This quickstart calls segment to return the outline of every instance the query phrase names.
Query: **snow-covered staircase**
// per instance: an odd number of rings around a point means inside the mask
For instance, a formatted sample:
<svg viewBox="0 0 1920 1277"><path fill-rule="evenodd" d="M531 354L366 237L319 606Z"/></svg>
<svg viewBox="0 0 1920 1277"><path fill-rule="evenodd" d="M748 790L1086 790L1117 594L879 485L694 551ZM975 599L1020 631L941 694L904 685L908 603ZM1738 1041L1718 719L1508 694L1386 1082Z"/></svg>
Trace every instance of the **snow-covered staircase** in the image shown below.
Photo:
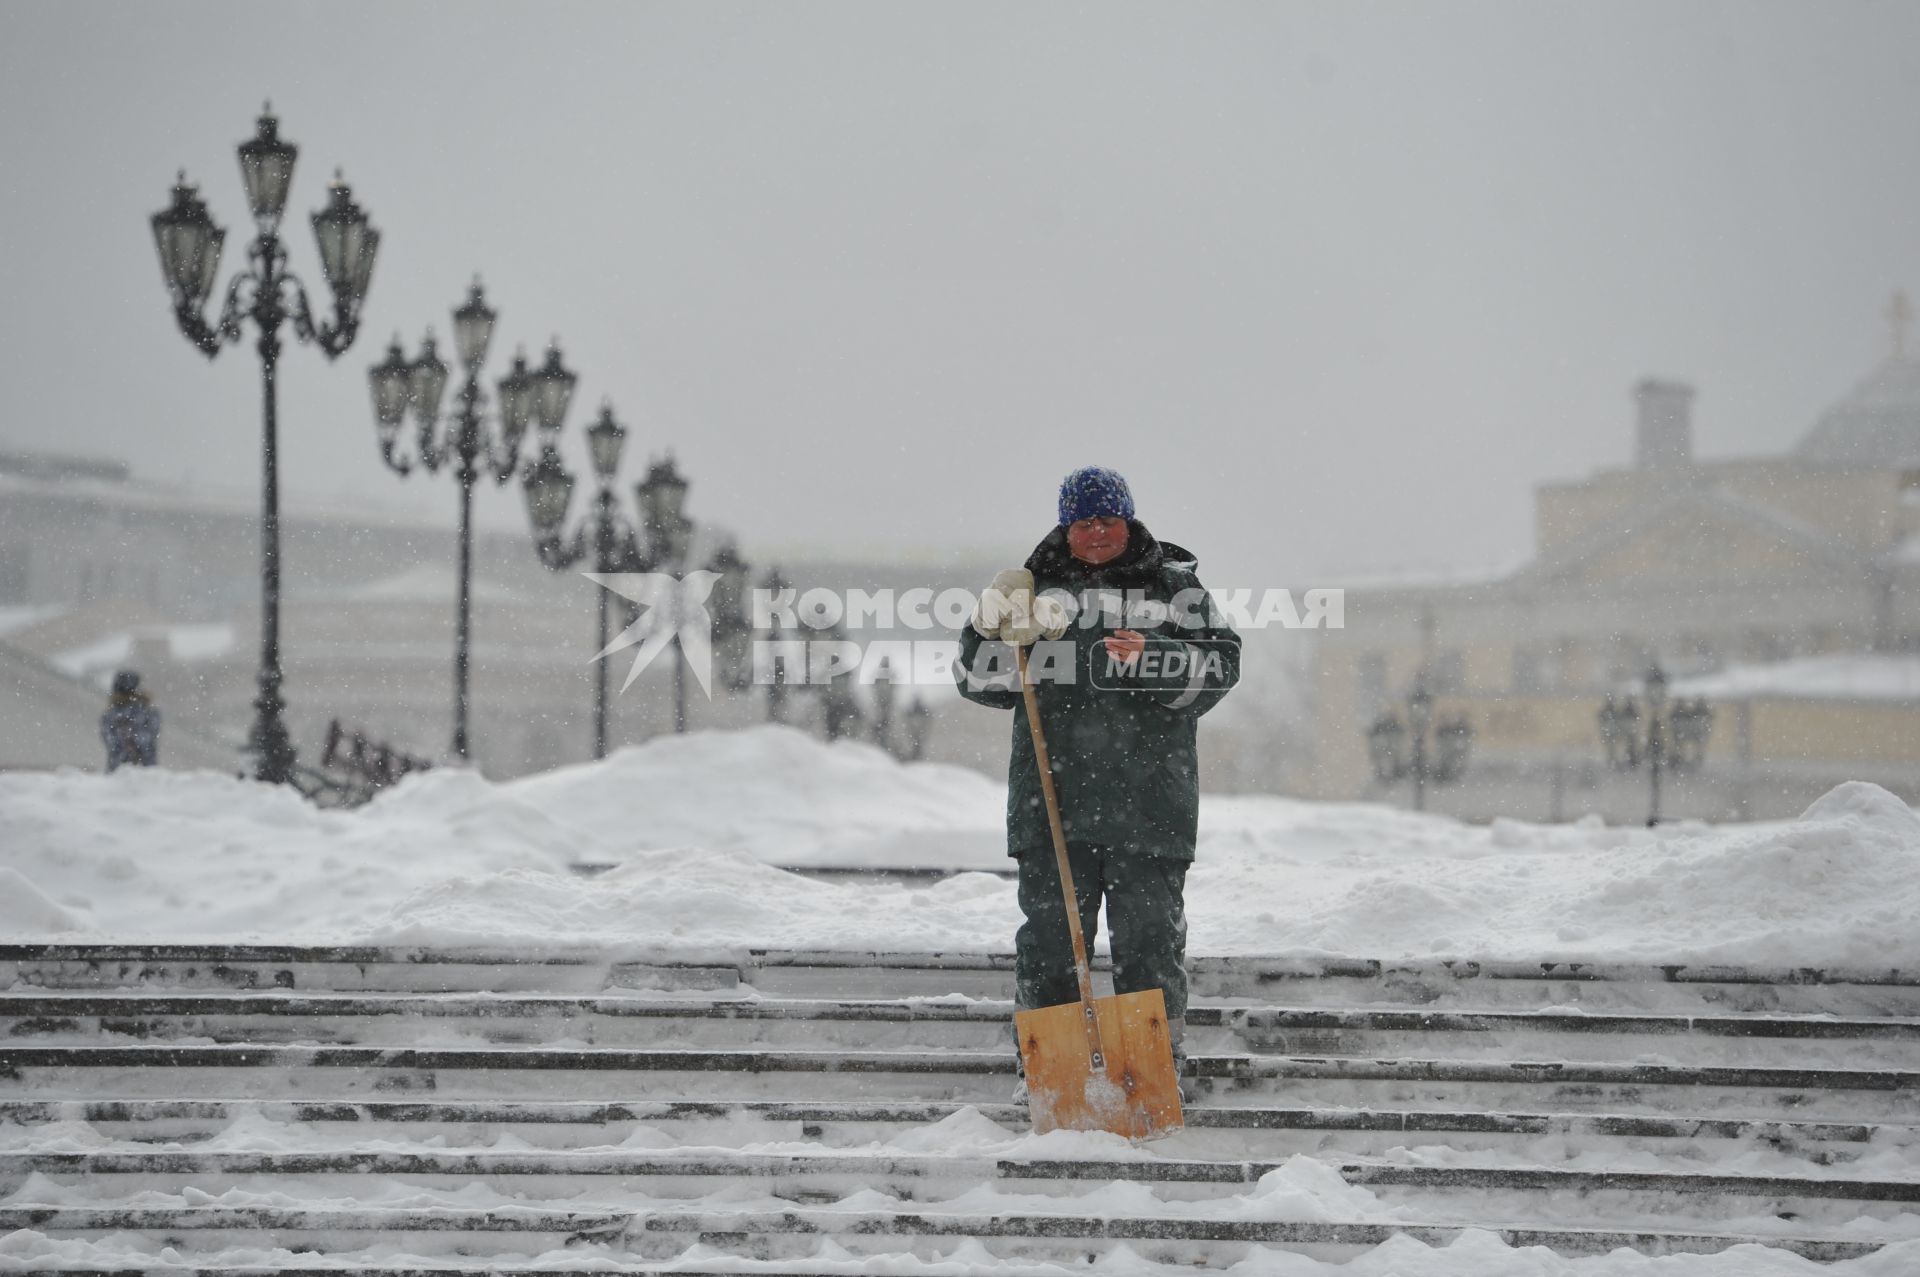
<svg viewBox="0 0 1920 1277"><path fill-rule="evenodd" d="M1752 1241L1834 1261L1920 1236L1920 976L1891 972L1197 958L1188 1043L1199 1096L1186 1131L1140 1149L1106 1136L1025 1137L1024 1113L1011 1105L1010 959L1003 955L728 952L703 953L0 945L0 1266L101 1271L295 1272L321 1264L384 1272L489 1271L594 1261L643 1268L829 1272L880 1255L895 1272L937 1260L1033 1271L1128 1249L1149 1261L1226 1266L1266 1246L1340 1259L1400 1235L1430 1245L1543 1245L1566 1253L1708 1251Z"/></svg>

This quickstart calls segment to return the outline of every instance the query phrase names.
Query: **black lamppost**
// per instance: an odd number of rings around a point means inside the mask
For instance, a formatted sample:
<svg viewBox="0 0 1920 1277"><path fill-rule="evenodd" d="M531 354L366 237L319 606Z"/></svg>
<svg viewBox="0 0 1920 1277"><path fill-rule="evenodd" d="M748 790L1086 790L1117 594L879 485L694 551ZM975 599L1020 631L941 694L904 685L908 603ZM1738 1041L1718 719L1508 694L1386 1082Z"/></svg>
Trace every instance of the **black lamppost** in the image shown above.
<svg viewBox="0 0 1920 1277"><path fill-rule="evenodd" d="M671 454L650 463L646 477L636 486L636 498L642 517L644 542L635 544L636 557L644 563L633 570L669 572L677 576L683 572L692 534L692 522L684 513L689 483L678 471ZM675 734L686 731L686 664L684 650L676 643L674 647L673 720ZM659 620L670 629L678 629L679 616L672 614ZM677 609L678 590L671 598Z"/></svg>
<svg viewBox="0 0 1920 1277"><path fill-rule="evenodd" d="M173 190L173 204L150 218L160 261L181 333L210 358L243 335L243 319L251 318L258 329L263 391L262 646L255 719L248 739L257 779L282 784L291 778L296 756L285 725L279 638L280 570L277 465L277 369L281 326L290 320L297 339L316 344L330 360L345 352L353 342L381 237L338 174L330 185L328 205L311 215L324 276L334 301L331 317L316 323L304 286L290 271L279 231L298 148L280 137L270 107L258 118L256 135L238 147L241 172L257 233L249 249L249 266L230 281L218 320L209 325L203 313L217 276L224 234L182 172Z"/></svg>
<svg viewBox="0 0 1920 1277"><path fill-rule="evenodd" d="M592 552L597 573L684 572L694 525L684 512L688 483L669 456L651 463L645 477L635 487L638 523L626 519L613 488L626 433L612 418L610 407L603 407L599 420L586 431L598 486L593 512L569 535L562 532L575 480L562 461L550 433L538 460L526 473L524 481L537 554L552 571L569 570ZM741 631L747 622L742 611L748 568L730 542L719 549L710 567L721 575L709 600L716 642ZM608 721L607 662L597 660L595 678L594 758L605 758ZM687 730L686 654L678 642L674 644L674 725L676 733ZM605 651L608 641L610 594L604 587L598 592L597 651ZM657 621L677 631L680 617L670 613ZM679 591L671 592L669 605L678 607Z"/></svg>
<svg viewBox="0 0 1920 1277"><path fill-rule="evenodd" d="M1631 694L1621 698L1609 692L1596 716L1607 761L1615 770L1628 771L1647 764L1650 787L1648 827L1656 826L1660 817L1662 772L1686 773L1697 769L1703 760L1714 713L1703 697L1668 699L1668 677L1657 662L1650 665L1643 682L1645 711Z"/></svg>
<svg viewBox="0 0 1920 1277"><path fill-rule="evenodd" d="M719 575L708 603L708 610L713 619L715 651L724 663L724 680L730 691L744 691L752 686L751 655L745 648L736 650L731 645L736 638L746 638L751 632L747 595L751 566L740 556L736 543L730 538L722 542L707 566Z"/></svg>
<svg viewBox="0 0 1920 1277"><path fill-rule="evenodd" d="M557 572L571 569L592 551L595 572L604 573L631 570L625 548L634 537L622 515L613 487L627 431L613 418L611 405L603 405L598 420L587 430L590 455L598 486L592 514L568 536L562 532L576 479L560 458L556 443L566 407L561 404L556 415L541 418L542 447L538 458L526 471L523 483L538 556L544 565ZM594 759L602 759L606 753L608 700L606 660L594 660L595 680ZM604 652L608 641L609 591L597 590L597 652Z"/></svg>
<svg viewBox="0 0 1920 1277"><path fill-rule="evenodd" d="M782 723L786 722L787 704L790 694L791 667L784 662L770 667L767 688L767 717L769 722ZM759 588L770 598L778 598L790 585L777 566L772 566L763 577ZM787 638L786 628L775 619L770 637L775 643ZM803 682L805 666L803 661Z"/></svg>
<svg viewBox="0 0 1920 1277"><path fill-rule="evenodd" d="M417 419L418 435L415 451L421 465L434 474L451 461L460 499L452 752L461 761L469 758L471 568L473 491L484 469L498 485L506 483L519 468L521 442L550 381L557 378L566 383L553 392L563 400L571 394L572 375L559 365L557 350L540 372L529 371L523 354L517 355L509 373L498 381L499 410L497 442L482 411L485 396L479 382L497 315L486 303L477 277L466 302L452 312L456 351L464 375L457 403L440 431L440 406L450 371L437 355L430 331L416 360L406 360L397 335L383 361L369 369L378 440L384 462L404 477L413 463L395 448L409 409Z"/></svg>
<svg viewBox="0 0 1920 1277"><path fill-rule="evenodd" d="M692 565L688 562L694 523L684 512L690 482L679 473L670 454L650 464L647 475L636 487L636 497L642 516L643 538L628 547L634 571L663 571L682 576ZM704 566L719 575L707 602L714 645L723 644L747 631L746 596L749 567L731 540L724 541ZM683 646L674 644L674 732L683 734L687 729L687 658ZM681 618L675 612L659 622L677 630ZM680 597L677 589L671 598L677 609ZM730 672L737 668L729 661Z"/></svg>
<svg viewBox="0 0 1920 1277"><path fill-rule="evenodd" d="M1405 721L1392 710L1384 712L1367 728L1369 754L1377 779L1384 785L1412 778L1414 810L1423 810L1426 785L1453 783L1464 774L1472 740L1472 727L1464 714L1435 717L1432 697L1424 673L1416 677L1405 699Z"/></svg>

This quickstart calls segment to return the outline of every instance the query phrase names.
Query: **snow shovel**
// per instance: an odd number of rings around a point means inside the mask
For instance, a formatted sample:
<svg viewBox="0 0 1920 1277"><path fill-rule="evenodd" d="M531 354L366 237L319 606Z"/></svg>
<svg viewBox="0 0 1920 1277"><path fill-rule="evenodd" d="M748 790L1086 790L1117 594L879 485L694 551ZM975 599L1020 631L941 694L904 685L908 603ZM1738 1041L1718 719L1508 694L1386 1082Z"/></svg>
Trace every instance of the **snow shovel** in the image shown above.
<svg viewBox="0 0 1920 1277"><path fill-rule="evenodd" d="M1080 995L1079 1001L1016 1013L1015 1022L1024 1068L1032 1130L1042 1134L1055 1129L1106 1131L1137 1139L1181 1129L1183 1117L1162 990L1158 989L1095 999L1065 837L1034 688L1028 677L1027 650L1016 646L1020 679L1064 897Z"/></svg>

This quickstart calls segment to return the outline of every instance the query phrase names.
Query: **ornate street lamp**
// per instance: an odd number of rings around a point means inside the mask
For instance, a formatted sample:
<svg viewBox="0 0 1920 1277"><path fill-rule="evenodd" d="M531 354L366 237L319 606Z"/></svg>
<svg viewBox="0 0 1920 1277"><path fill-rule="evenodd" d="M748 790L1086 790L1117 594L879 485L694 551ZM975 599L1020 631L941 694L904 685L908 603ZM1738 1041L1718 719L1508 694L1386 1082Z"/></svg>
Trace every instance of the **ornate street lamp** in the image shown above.
<svg viewBox="0 0 1920 1277"><path fill-rule="evenodd" d="M604 404L594 425L588 428L590 459L598 482L592 514L568 536L563 531L576 480L559 455L557 443L575 378L561 366L557 350L550 350L546 366L532 376L532 398L542 438L541 454L524 475L523 485L538 558L552 571L569 571L591 552L596 573L647 570L635 566L634 532L621 513L614 483L627 431L613 418L611 404ZM594 758L605 758L608 723L607 661L595 660ZM597 652L603 652L608 644L610 593L604 588L597 590Z"/></svg>
<svg viewBox="0 0 1920 1277"><path fill-rule="evenodd" d="M770 666L767 688L767 714L769 722L782 723L786 721L788 699L792 694L792 670L789 664L783 662ZM777 565L769 568L761 579L759 588L770 598L777 598L791 586ZM776 642L786 639L788 631L777 618L772 621L771 639ZM805 692L805 664L803 660L801 690Z"/></svg>
<svg viewBox="0 0 1920 1277"><path fill-rule="evenodd" d="M1631 771L1646 763L1650 782L1649 828L1656 826L1660 817L1662 772L1691 773L1702 765L1714 714L1704 697L1668 699L1668 677L1657 662L1650 665L1643 679L1644 710L1631 694L1621 698L1609 692L1596 715L1606 760L1617 771Z"/></svg>
<svg viewBox="0 0 1920 1277"><path fill-rule="evenodd" d="M1453 784L1464 775L1474 732L1465 714L1434 716L1432 698L1424 672L1415 679L1405 699L1405 718L1390 710L1381 714L1367 729L1369 755L1377 780L1388 785L1412 779L1414 810L1423 810L1427 784Z"/></svg>
<svg viewBox="0 0 1920 1277"><path fill-rule="evenodd" d="M385 464L404 477L414 463L396 449L409 409L417 420L416 457L429 473L436 473L449 464L460 492L452 753L461 761L470 758L469 724L473 490L484 471L502 486L519 470L521 445L536 408L536 375L528 370L524 354L517 354L510 372L496 383L500 408L496 424L485 415L481 373L498 315L486 302L477 276L464 303L452 311L455 348L463 375L457 403L442 425L440 406L449 377L449 368L440 360L430 331L417 358L406 360L397 335L384 360L369 370L378 442ZM559 367L557 347L550 354L550 362Z"/></svg>
<svg viewBox="0 0 1920 1277"><path fill-rule="evenodd" d="M597 484L594 510L570 535L563 531L575 481L558 454L557 435L566 410L563 397L554 411L540 414L544 443L539 459L528 469L523 481L538 557L552 571L570 570L591 552L598 573L684 572L694 524L684 513L688 483L669 456L653 462L634 490L640 519L631 522L621 510L614 483L628 432L615 421L608 405L585 433ZM744 631L747 624L744 607L748 566L730 542L719 549L710 567L721 575L709 600L716 643ZM600 659L595 664L594 758L605 757L608 731L607 663ZM681 645L674 643L674 731L686 731L686 657ZM597 651L604 651L608 643L610 592L598 590ZM659 623L677 627L677 616L661 615ZM637 606L629 608L627 624L636 620ZM565 374L567 392L571 391L571 374Z"/></svg>
<svg viewBox="0 0 1920 1277"><path fill-rule="evenodd" d="M691 521L683 514L689 482L680 475L670 453L662 459L651 463L645 478L636 485L635 495L650 545L661 551L665 563L677 565L686 552L691 535Z"/></svg>
<svg viewBox="0 0 1920 1277"><path fill-rule="evenodd" d="M646 570L665 570L677 576L684 571L692 534L692 524L684 512L689 483L678 471L671 454L650 463L646 476L634 489L645 537L644 552L651 564ZM686 662L684 650L676 643L674 650L673 719L675 733L685 733L687 724ZM663 623L677 627L678 616L662 618Z"/></svg>
<svg viewBox="0 0 1920 1277"><path fill-rule="evenodd" d="M732 640L746 637L751 631L748 600L750 565L740 556L736 544L729 538L723 542L708 563L708 567L719 575L708 602L708 610L714 621L714 640L716 651L723 651L725 683L730 691L740 692L752 687L751 653L731 646Z"/></svg>
<svg viewBox="0 0 1920 1277"><path fill-rule="evenodd" d="M325 207L311 215L323 273L333 300L332 315L316 323L306 289L290 271L279 231L298 148L278 135L277 121L269 106L257 120L256 135L238 147L243 182L257 233L249 248L249 266L230 281L219 317L210 325L203 314L217 277L224 236L183 171L173 189L172 204L150 218L163 276L181 333L210 358L243 335L243 321L250 318L258 329L263 388L262 643L255 719L248 738L258 780L285 783L292 777L296 756L285 726L279 636L280 568L277 456L277 371L282 325L290 321L297 339L315 344L332 360L352 346L381 237L337 172Z"/></svg>

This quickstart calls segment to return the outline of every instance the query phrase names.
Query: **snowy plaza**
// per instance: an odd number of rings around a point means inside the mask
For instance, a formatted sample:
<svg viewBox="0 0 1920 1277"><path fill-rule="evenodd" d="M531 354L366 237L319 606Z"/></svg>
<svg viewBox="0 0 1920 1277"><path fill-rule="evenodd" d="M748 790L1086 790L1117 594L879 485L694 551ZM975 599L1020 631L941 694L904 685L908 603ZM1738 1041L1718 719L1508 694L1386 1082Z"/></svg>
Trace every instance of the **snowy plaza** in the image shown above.
<svg viewBox="0 0 1920 1277"><path fill-rule="evenodd" d="M1920 1277L1920 320L1919 7L1792 0L925 0L278 0L65 0L0 11L0 1203L0 1277L435 1277L567 1272L782 1277Z"/></svg>

